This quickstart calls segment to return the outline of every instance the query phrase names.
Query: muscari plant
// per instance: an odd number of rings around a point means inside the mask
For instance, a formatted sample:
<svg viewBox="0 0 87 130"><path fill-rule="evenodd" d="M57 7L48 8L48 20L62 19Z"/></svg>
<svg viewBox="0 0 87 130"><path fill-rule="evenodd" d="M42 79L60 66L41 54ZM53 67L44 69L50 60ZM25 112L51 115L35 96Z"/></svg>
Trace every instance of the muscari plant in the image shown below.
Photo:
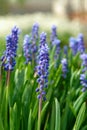
<svg viewBox="0 0 87 130"><path fill-rule="evenodd" d="M6 51L2 54L0 62L0 130L87 130L87 125L86 121L87 119L87 68L87 58L86 49L84 45L84 39L83 34L79 34L76 38L71 37L69 41L69 46L65 45L62 49L60 42L62 39L59 40L57 32L57 29L55 25L52 26L51 36L48 36L45 32L39 33L39 26L36 22L31 29L30 33L25 35L21 40L23 43L22 53L18 53L17 50L19 49L18 44L18 40L20 44L19 34L19 30L16 26L12 28L11 34L6 37ZM46 39L47 36L48 42Z"/></svg>
<svg viewBox="0 0 87 130"><path fill-rule="evenodd" d="M7 82L6 80L8 86L9 83L10 77L10 71L12 71L13 70L16 63L15 59L16 55L16 53L18 45L17 46L18 42L19 29L15 26L12 30L11 34L6 37L6 49L2 57L1 56L2 65L1 65L4 69L5 70L7 71L7 80L6 78Z"/></svg>

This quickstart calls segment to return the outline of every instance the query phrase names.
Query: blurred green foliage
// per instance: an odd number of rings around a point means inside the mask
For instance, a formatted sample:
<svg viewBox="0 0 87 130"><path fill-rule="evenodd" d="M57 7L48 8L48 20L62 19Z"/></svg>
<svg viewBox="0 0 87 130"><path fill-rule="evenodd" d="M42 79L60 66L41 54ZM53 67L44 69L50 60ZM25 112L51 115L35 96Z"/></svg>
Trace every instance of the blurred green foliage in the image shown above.
<svg viewBox="0 0 87 130"><path fill-rule="evenodd" d="M9 11L9 1L4 0L0 0L0 14L3 15L8 13Z"/></svg>
<svg viewBox="0 0 87 130"><path fill-rule="evenodd" d="M22 6L26 2L26 0L0 0L0 15L5 15L5 14L8 14L10 12L11 7L13 4L14 6L19 5ZM15 4L15 5L14 5Z"/></svg>
<svg viewBox="0 0 87 130"><path fill-rule="evenodd" d="M62 32L58 34L58 39L62 40L61 41L61 47L65 46L63 45L68 45L69 43L69 39L71 35L72 37L72 33L66 32L62 33L64 32ZM23 29L25 30L22 30L19 41L19 48L18 53L20 54L22 52L23 38L25 34L30 34L31 28L27 29L29 30ZM5 49L5 43L6 45L5 37L0 37L0 48L2 48L0 51L0 57ZM50 43L50 39L49 41L50 37L50 33L48 30L47 35L47 39L48 45Z"/></svg>

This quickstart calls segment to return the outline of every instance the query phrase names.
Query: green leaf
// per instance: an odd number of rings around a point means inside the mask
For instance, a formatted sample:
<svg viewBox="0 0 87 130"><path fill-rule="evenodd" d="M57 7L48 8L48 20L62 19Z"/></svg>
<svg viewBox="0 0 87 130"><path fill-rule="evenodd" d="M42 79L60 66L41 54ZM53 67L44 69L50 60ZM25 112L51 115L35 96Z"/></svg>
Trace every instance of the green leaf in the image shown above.
<svg viewBox="0 0 87 130"><path fill-rule="evenodd" d="M24 83L25 82L31 78L31 74L32 70L31 68L31 64L28 64L25 69L24 79Z"/></svg>
<svg viewBox="0 0 87 130"><path fill-rule="evenodd" d="M25 127L24 129L27 129L28 123L29 113L31 108L32 100L32 88L33 90L32 86L29 85L31 84L27 84L26 83L25 88L23 92L21 100L22 104L21 108L22 106L22 110L23 122L23 123Z"/></svg>
<svg viewBox="0 0 87 130"><path fill-rule="evenodd" d="M76 64L77 64L78 59L81 59L79 57L80 53L78 52L73 58L73 63Z"/></svg>
<svg viewBox="0 0 87 130"><path fill-rule="evenodd" d="M61 76L62 65L60 65L59 68L58 68L56 73L54 77L54 87L56 87L61 77L60 74Z"/></svg>
<svg viewBox="0 0 87 130"><path fill-rule="evenodd" d="M60 106L58 101L56 97L55 100L55 113L56 111L55 116L55 130L60 130Z"/></svg>
<svg viewBox="0 0 87 130"><path fill-rule="evenodd" d="M35 119L36 118L38 111L38 100L36 100L32 113L32 116L35 121Z"/></svg>
<svg viewBox="0 0 87 130"><path fill-rule="evenodd" d="M22 95L22 103L24 107L25 105L28 109L28 107L30 104L30 102L32 94L32 87L30 85L26 85Z"/></svg>
<svg viewBox="0 0 87 130"><path fill-rule="evenodd" d="M68 104L66 104L65 110L63 114L61 127L62 130L66 130L67 122L68 122L68 118L69 108ZM63 124L63 125L62 126L62 124Z"/></svg>
<svg viewBox="0 0 87 130"><path fill-rule="evenodd" d="M2 124L1 114L0 116L0 130L4 130L3 123Z"/></svg>
<svg viewBox="0 0 87 130"><path fill-rule="evenodd" d="M82 93L79 97L78 97L73 106L74 110L74 114L76 115L81 105L87 98L87 92Z"/></svg>
<svg viewBox="0 0 87 130"><path fill-rule="evenodd" d="M18 117L17 111L17 107L16 102L13 107L14 108L10 107L10 130L19 130L19 123L20 117Z"/></svg>
<svg viewBox="0 0 87 130"><path fill-rule="evenodd" d="M2 100L1 111L1 117L3 121L4 128L7 130L8 130L8 114L7 116L8 110L8 87L5 87L3 96Z"/></svg>
<svg viewBox="0 0 87 130"><path fill-rule="evenodd" d="M30 108L30 111L28 121L28 130L32 130L32 123L31 125L32 121L32 113L31 115L32 111Z"/></svg>
<svg viewBox="0 0 87 130"><path fill-rule="evenodd" d="M45 122L44 129L45 130L47 130L48 123L49 117L49 112L48 114Z"/></svg>
<svg viewBox="0 0 87 130"><path fill-rule="evenodd" d="M77 73L77 71L75 71L71 73L70 83L70 87L73 87L73 82L74 84L75 77Z"/></svg>
<svg viewBox="0 0 87 130"><path fill-rule="evenodd" d="M84 120L85 113L86 109L86 103L84 102L81 107L77 116L75 124L73 130L79 130Z"/></svg>
<svg viewBox="0 0 87 130"><path fill-rule="evenodd" d="M54 45L50 54L50 63L51 65L54 61L54 57L56 45L55 47ZM52 43L51 42L51 44L52 44Z"/></svg>
<svg viewBox="0 0 87 130"><path fill-rule="evenodd" d="M22 86L24 83L24 70L21 70L17 69L15 73L15 80L14 78L15 82L15 85L18 87Z"/></svg>
<svg viewBox="0 0 87 130"><path fill-rule="evenodd" d="M46 103L43 108L41 112L41 119L42 121L45 115L45 113L47 109L49 102L46 102Z"/></svg>
<svg viewBox="0 0 87 130"><path fill-rule="evenodd" d="M80 130L87 130L87 125L86 125Z"/></svg>
<svg viewBox="0 0 87 130"><path fill-rule="evenodd" d="M51 87L49 87L47 94L47 96L46 96L48 100L50 100L52 96L53 92L53 88Z"/></svg>
<svg viewBox="0 0 87 130"><path fill-rule="evenodd" d="M55 105L53 101L52 108L52 109L50 121L50 127L49 125L50 129L50 130L54 130L55 124Z"/></svg>
<svg viewBox="0 0 87 130"><path fill-rule="evenodd" d="M14 77L15 82L15 86L13 95L12 100L14 105L14 102L21 99L24 88L24 70L21 70L17 69L15 73L15 79Z"/></svg>

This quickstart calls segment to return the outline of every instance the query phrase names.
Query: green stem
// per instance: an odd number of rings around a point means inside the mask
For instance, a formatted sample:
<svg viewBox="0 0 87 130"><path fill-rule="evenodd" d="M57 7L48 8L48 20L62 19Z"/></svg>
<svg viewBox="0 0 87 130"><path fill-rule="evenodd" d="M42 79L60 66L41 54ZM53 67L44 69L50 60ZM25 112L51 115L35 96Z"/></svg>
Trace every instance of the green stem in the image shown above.
<svg viewBox="0 0 87 130"><path fill-rule="evenodd" d="M6 85L9 86L10 80L10 70L8 70L7 74L7 78Z"/></svg>
<svg viewBox="0 0 87 130"><path fill-rule="evenodd" d="M0 84L1 86L2 74L2 65L0 68Z"/></svg>
<svg viewBox="0 0 87 130"><path fill-rule="evenodd" d="M2 82L2 76L3 70L3 66L1 64L0 71L0 106L2 101L3 100L1 100L3 95L3 91Z"/></svg>
<svg viewBox="0 0 87 130"><path fill-rule="evenodd" d="M38 129L36 130L40 130L41 124L41 115L42 103L42 93L41 96L39 100L39 104L38 117Z"/></svg>

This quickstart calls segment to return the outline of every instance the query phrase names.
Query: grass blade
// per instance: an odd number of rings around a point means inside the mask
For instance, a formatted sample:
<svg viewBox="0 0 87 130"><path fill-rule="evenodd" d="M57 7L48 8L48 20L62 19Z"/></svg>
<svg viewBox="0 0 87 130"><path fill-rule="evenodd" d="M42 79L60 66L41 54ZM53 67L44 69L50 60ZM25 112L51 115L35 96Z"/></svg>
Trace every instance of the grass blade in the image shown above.
<svg viewBox="0 0 87 130"><path fill-rule="evenodd" d="M56 110L55 117L55 130L60 130L60 106L58 101L55 97L55 112Z"/></svg>
<svg viewBox="0 0 87 130"><path fill-rule="evenodd" d="M79 130L84 120L85 113L86 109L86 103L84 102L81 107L77 116L75 124L73 130Z"/></svg>
<svg viewBox="0 0 87 130"><path fill-rule="evenodd" d="M32 130L32 127L30 126L32 126L31 122L32 124L31 120L32 122L32 110L30 108L30 111L28 121L28 130Z"/></svg>

